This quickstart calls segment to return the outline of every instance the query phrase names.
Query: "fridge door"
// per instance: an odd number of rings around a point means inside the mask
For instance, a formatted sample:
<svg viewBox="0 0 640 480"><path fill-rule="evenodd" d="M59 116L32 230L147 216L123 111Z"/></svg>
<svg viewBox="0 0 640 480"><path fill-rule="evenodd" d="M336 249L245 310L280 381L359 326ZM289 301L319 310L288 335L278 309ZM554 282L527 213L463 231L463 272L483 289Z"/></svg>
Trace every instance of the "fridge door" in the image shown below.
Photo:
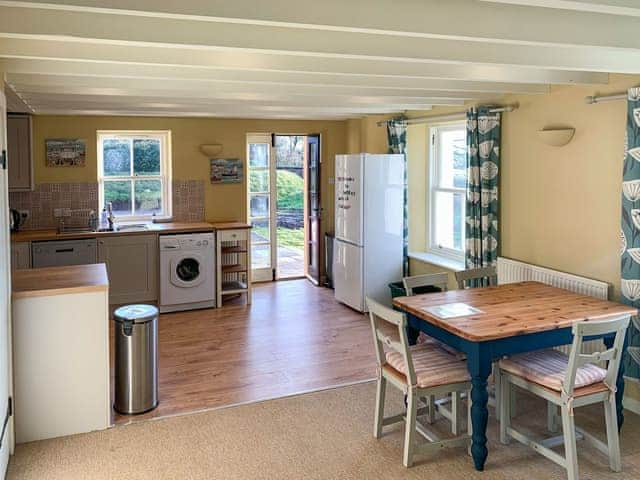
<svg viewBox="0 0 640 480"><path fill-rule="evenodd" d="M335 238L359 246L363 245L363 189L364 173L363 162L364 154L356 155L337 155L335 167Z"/></svg>
<svg viewBox="0 0 640 480"><path fill-rule="evenodd" d="M334 295L337 300L361 312L365 310L364 306L363 273L363 248L335 239L334 242L333 276L334 286Z"/></svg>

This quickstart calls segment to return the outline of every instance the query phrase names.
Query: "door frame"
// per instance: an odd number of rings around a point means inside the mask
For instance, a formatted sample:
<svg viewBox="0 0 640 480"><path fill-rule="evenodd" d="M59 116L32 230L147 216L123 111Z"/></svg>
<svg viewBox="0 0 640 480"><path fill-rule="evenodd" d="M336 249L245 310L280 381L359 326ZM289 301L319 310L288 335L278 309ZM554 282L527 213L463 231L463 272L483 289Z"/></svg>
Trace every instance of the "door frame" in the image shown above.
<svg viewBox="0 0 640 480"><path fill-rule="evenodd" d="M12 351L12 319L11 284L11 265L8 200L8 171L0 165L0 205L4 205L0 210L0 260L6 265L6 272L0 280L0 286L4 291L6 298L5 305L0 307L5 309L4 315L0 316L5 321L6 325L0 324L0 328L6 329L6 352L0 352L0 368L6 369L7 379L7 399L0 399L0 405L5 405L5 408L0 408L0 432L4 421L5 410L9 415L4 438L2 438L2 449L7 451L6 457L0 459L2 468L0 473L4 479L10 455L14 454L15 444L14 418L11 412L14 406L9 404L9 400L14 398L13 386ZM6 97L1 84L0 86L0 154L8 152L7 143Z"/></svg>
<svg viewBox="0 0 640 480"><path fill-rule="evenodd" d="M307 143L305 139L305 146L303 170L304 189L303 194L304 204L303 208L305 239L303 258L304 268L303 274L299 277L279 279L277 269L278 260L277 249L277 225L270 229L271 238L270 245L276 247L271 249L271 275L252 269L252 283L305 278L317 285L322 284L324 280L323 268L324 254L324 242L323 235L324 231L322 221L324 216L322 207L320 203L319 220L318 246L319 254L319 283L308 276L308 251L307 244L310 231L308 223L308 160ZM247 178L245 191L246 203L246 214L247 222L251 224L250 207L250 187L249 146L250 138L264 138L269 137L271 147L269 152L270 158L270 192L274 192L277 199L277 167L275 155L275 136L301 136L306 138L310 136L317 136L319 145L318 152L319 165L322 169L323 160L323 133L279 132L248 132L246 136L246 152ZM270 198L270 219L277 219L277 200L272 203ZM322 189L321 177L320 176L318 188L321 193ZM249 249L253 243L249 240ZM322 196L320 192L320 202L322 202Z"/></svg>

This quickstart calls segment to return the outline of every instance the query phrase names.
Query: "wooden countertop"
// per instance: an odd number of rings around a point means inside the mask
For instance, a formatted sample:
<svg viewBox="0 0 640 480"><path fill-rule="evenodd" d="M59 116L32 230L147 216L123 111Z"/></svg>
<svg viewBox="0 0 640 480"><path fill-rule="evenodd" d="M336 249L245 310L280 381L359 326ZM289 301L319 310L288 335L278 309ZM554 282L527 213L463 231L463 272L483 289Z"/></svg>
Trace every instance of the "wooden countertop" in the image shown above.
<svg viewBox="0 0 640 480"><path fill-rule="evenodd" d="M244 229L250 229L253 227L249 224L244 222L218 222L210 224L214 230L223 230Z"/></svg>
<svg viewBox="0 0 640 480"><path fill-rule="evenodd" d="M79 293L84 293L100 291L108 291L109 283L105 264L90 264L73 266L40 268L23 270L15 270L12 274L12 299Z"/></svg>
<svg viewBox="0 0 640 480"><path fill-rule="evenodd" d="M11 242L24 242L54 240L64 240L90 238L96 238L129 235L140 235L158 233L174 233L205 232L212 231L213 227L211 223L202 222L186 223L173 222L169 223L151 223L148 230L130 231L92 232L70 233L59 234L55 229L39 230L27 230L16 232L11 234Z"/></svg>

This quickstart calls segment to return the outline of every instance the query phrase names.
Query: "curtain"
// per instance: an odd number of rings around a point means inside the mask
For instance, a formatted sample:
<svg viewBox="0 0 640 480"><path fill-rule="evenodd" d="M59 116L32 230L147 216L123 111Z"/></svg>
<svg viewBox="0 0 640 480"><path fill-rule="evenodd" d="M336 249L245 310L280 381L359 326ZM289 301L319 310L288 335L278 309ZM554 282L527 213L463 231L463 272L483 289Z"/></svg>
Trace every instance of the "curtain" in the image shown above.
<svg viewBox="0 0 640 480"><path fill-rule="evenodd" d="M467 170L465 238L466 254L465 263L467 269L491 266L496 264L499 248L499 197L498 193L500 164L500 128L501 122L500 113L490 113L490 107L471 108L467 113Z"/></svg>
<svg viewBox="0 0 640 480"><path fill-rule="evenodd" d="M622 301L635 307L640 307L640 87L629 89L628 100L625 151L623 169L622 196L621 245L621 281ZM640 379L640 367L627 355L625 361L625 374ZM630 345L640 346L640 333L632 326L628 332Z"/></svg>
<svg viewBox="0 0 640 480"><path fill-rule="evenodd" d="M407 199L408 195L407 178L406 145L407 125L405 117L398 117L387 121L387 127L388 145L389 153L396 154L401 154L405 155L404 170L404 189L403 212L403 276L409 275L408 252L408 212Z"/></svg>

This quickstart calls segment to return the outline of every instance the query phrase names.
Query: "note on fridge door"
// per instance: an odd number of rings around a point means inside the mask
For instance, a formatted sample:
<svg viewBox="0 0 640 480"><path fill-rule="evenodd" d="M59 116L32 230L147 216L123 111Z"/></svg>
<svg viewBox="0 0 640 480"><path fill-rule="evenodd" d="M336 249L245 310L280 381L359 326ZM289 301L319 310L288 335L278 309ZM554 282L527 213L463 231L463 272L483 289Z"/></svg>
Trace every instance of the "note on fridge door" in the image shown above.
<svg viewBox="0 0 640 480"><path fill-rule="evenodd" d="M335 172L335 238L357 245L363 245L363 193L362 189L363 173L363 155L337 155L336 159Z"/></svg>

